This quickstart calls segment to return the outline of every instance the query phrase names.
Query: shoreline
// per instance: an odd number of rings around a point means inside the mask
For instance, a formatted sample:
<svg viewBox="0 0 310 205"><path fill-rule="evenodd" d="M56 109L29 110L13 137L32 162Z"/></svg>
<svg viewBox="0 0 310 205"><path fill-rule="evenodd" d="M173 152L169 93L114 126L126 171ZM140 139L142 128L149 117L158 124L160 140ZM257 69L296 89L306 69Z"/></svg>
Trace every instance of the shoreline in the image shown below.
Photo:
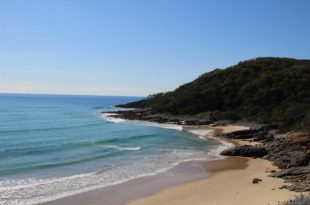
<svg viewBox="0 0 310 205"><path fill-rule="evenodd" d="M43 205L78 204L109 204L113 205L118 204L124 204L133 199L151 195L165 188L174 186L206 178L214 171L231 168L239 168L239 166L232 165L230 161L222 161L230 157L225 157L221 158L218 152L218 158L203 159L195 159L179 162L175 165L162 171L149 176L143 176L117 184L91 190L71 195L61 198L49 201L38 203ZM176 128L176 130L188 132L194 135L198 138L200 136L189 131L196 129L204 130L206 136L215 130L208 127L197 127L187 126L186 129L183 125L181 130ZM161 127L169 129L173 129L171 124L167 124L167 126L157 123L152 123L144 122L149 126L157 126L157 124ZM127 194L115 194L115 192L128 191L129 188L131 193ZM141 187L142 184L148 184L148 188ZM103 199L101 196L109 197L109 200ZM216 140L212 136L210 140ZM134 185L135 189L131 189ZM216 141L222 141L221 139Z"/></svg>
<svg viewBox="0 0 310 205"><path fill-rule="evenodd" d="M235 157L225 157L218 159L197 161L193 160L186 162L182 162L170 169L179 170L175 173L179 174L185 171L182 176L178 176L172 179L171 176L160 173L150 176L136 178L120 184L94 190L39 204L50 205L70 204L75 205L81 204L104 205L121 205L128 204L133 205L164 204L164 202L169 201L169 204L173 204L182 189L195 189L195 187L208 186L210 180L215 182L221 184L219 179L224 178L232 174L237 170L240 176L244 176L243 172L250 173L254 171L251 167L255 166L265 164L264 168L272 169L276 169L270 161L259 159L264 162L257 163L257 160L247 158ZM213 135L206 138L208 138L226 143L230 143L238 146L252 143L239 140L234 140L222 137L218 137L220 133L226 133L251 128L244 126L229 125L223 126L211 126L201 125L195 126L191 125L189 126L182 126L184 130L204 129L213 130ZM280 190L274 187L273 193L286 193L279 198L284 201L292 199L297 193L286 190ZM284 180L268 177L268 179L263 178L266 184L270 183L267 181L277 181L279 186L284 184ZM199 204L209 200L210 197L204 197L199 200L190 201L186 204ZM198 174L190 175L193 168L197 170L197 166L203 172ZM259 172L265 173L266 170L259 170ZM162 200L162 196L170 198ZM249 180L250 186L254 186ZM176 204L182 204L179 200ZM205 192L203 196L208 196ZM275 186L272 182L270 185ZM256 172L254 174L260 174Z"/></svg>
<svg viewBox="0 0 310 205"><path fill-rule="evenodd" d="M228 158L208 161L193 161L181 163L167 172L151 176L137 178L124 183L90 191L43 203L39 203L42 205L61 205L65 204L72 205L83 205L87 204L92 205L125 205L131 201L146 197L152 196L165 189L190 183L206 179L214 173L227 170L243 169L247 166L246 163L247 159L231 157L226 157Z"/></svg>
<svg viewBox="0 0 310 205"><path fill-rule="evenodd" d="M280 186L284 184L282 179L269 177L265 172L267 169L270 170L275 168L269 161L261 159L248 159L246 168L237 170L229 169L221 171L217 171L207 178L172 187L169 187L151 196L146 197L133 200L126 204L131 205L153 205L157 204L182 205L196 204L221 205L275 205L291 199L297 194L294 192L289 191L285 189L279 189ZM253 184L252 181L255 176L263 180L258 184ZM239 157L231 157L235 159Z"/></svg>
<svg viewBox="0 0 310 205"><path fill-rule="evenodd" d="M213 170L209 168L210 175L206 178L175 186L166 188L150 196L138 198L130 201L125 205L154 205L159 204L176 205L203 204L208 203L208 205L248 205L250 203L254 205L276 205L294 198L298 193L284 189L280 189L280 187L286 184L283 179L268 177L270 170L280 170L269 161L265 159L256 159L232 156L222 159L223 160L236 160L240 159L244 160L242 163L241 169L234 169L232 164L224 170L218 169L219 164L215 164ZM246 127L231 125L226 126L205 126L223 133L227 133L247 129L250 127ZM222 140L226 142L232 143L236 146L247 145L253 145L252 142L242 140L230 139L222 137L211 137L213 138ZM263 181L258 184L253 184L252 180L257 177Z"/></svg>

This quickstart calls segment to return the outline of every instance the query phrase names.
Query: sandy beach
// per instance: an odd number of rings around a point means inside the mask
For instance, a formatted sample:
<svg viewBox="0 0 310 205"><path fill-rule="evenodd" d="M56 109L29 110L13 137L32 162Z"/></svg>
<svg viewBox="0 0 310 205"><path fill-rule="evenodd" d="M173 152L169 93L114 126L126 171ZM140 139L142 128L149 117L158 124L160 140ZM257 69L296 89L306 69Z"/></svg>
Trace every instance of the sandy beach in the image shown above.
<svg viewBox="0 0 310 205"><path fill-rule="evenodd" d="M285 189L279 189L285 182L281 179L268 177L269 171L278 169L270 162L263 159L257 159L234 157L229 157L221 161L230 161L225 169L219 169L221 160L215 162L213 171L212 168L208 170L211 174L208 178L169 188L167 188L151 196L134 200L128 203L128 205L147 205L164 204L171 205L175 204L180 205L198 204L219 205L275 205L293 198L297 193L289 191ZM249 129L249 127L243 126L228 125L226 126L216 126L212 128L220 130L224 133L227 133L235 131ZM233 140L234 144L247 144L248 142L237 140ZM258 184L253 184L252 182L254 178L258 178L263 181ZM233 169L237 166L240 169Z"/></svg>
<svg viewBox="0 0 310 205"><path fill-rule="evenodd" d="M205 179L166 189L152 196L131 201L128 205L147 205L164 204L171 205L175 204L182 205L196 204L221 205L269 205L277 204L280 200L280 202L288 200L294 197L297 194L284 189L279 189L283 184L283 180L275 178L268 177L266 171L276 169L269 161L258 159L248 159L246 163L247 165L246 169L236 170L231 170L217 171L213 172L211 176ZM252 183L253 178L258 178L262 179L262 183L256 184Z"/></svg>
<svg viewBox="0 0 310 205"><path fill-rule="evenodd" d="M251 127L239 125L226 125L224 126L209 126L209 128L214 129L222 130L220 131L223 133L228 133L238 131L251 129L249 128Z"/></svg>
<svg viewBox="0 0 310 205"><path fill-rule="evenodd" d="M285 189L278 189L285 184L282 179L268 177L269 171L278 169L270 162L263 159L256 159L236 157L226 157L228 158L218 160L198 162L189 162L180 164L172 170L173 175L165 174L141 178L119 185L92 191L45 203L45 205L54 205L69 204L80 205L84 204L101 205L156 205L161 204L174 205L189 205L193 204L197 205L201 204L216 205L275 205L293 198L298 193L289 191ZM221 132L226 133L234 131L249 129L249 127L243 126L228 125L226 126L214 126L215 133ZM224 138L225 141L238 145L250 143L245 141L235 140L231 141ZM254 178L258 178L263 181L255 185L252 182ZM198 127L201 129L207 127Z"/></svg>

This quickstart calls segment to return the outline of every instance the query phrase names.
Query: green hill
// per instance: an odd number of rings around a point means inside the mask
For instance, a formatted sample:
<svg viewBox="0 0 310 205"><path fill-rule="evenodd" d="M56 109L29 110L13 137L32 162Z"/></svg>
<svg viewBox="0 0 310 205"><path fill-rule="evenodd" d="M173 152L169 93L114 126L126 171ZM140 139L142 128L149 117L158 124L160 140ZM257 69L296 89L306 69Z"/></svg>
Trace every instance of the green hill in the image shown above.
<svg viewBox="0 0 310 205"><path fill-rule="evenodd" d="M202 75L192 82L181 86L172 92L153 95L141 101L130 103L121 107L129 107L150 108L153 113L166 113L180 115L193 115L202 113L212 119L244 119L267 123L276 123L288 129L309 129L310 125L310 60L301 60L286 58L271 58L258 58L245 61L231 67L224 69L216 69Z"/></svg>

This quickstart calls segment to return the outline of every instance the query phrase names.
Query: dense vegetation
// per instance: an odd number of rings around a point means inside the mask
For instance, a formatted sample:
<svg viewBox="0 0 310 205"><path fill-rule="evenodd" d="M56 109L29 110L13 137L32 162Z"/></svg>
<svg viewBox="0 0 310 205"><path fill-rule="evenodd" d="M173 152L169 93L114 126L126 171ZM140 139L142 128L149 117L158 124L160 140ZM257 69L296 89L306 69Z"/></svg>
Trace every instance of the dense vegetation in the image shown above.
<svg viewBox="0 0 310 205"><path fill-rule="evenodd" d="M257 58L241 62L234 66L224 69L216 69L211 72L205 73L192 82L181 86L174 91L170 92L152 95L144 100L127 104L125 107L138 107L149 108L155 113L167 113L179 115L192 115L202 113L213 119L244 119L253 120L266 123L276 123L286 128L305 129L310 127L310 60L299 60L287 58Z"/></svg>

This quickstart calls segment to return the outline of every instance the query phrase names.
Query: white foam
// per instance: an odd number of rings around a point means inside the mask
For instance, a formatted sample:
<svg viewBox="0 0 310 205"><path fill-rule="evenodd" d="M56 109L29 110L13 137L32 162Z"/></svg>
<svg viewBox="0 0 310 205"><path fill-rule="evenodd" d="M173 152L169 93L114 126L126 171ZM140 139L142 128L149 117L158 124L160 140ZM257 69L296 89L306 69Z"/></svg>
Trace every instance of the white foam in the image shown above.
<svg viewBox="0 0 310 205"><path fill-rule="evenodd" d="M107 116L107 121L109 121L115 123L125 122L126 120L120 118L108 117Z"/></svg>
<svg viewBox="0 0 310 205"><path fill-rule="evenodd" d="M208 136L212 134L213 132L213 130L209 129L191 129L187 130L187 131L195 135L199 136L200 139L206 139L206 136Z"/></svg>
<svg viewBox="0 0 310 205"><path fill-rule="evenodd" d="M115 116L119 114L116 113L102 113L102 116Z"/></svg>
<svg viewBox="0 0 310 205"><path fill-rule="evenodd" d="M113 117L114 116L118 115L115 113L103 113L101 116L104 120L115 123L119 123L127 121L124 119Z"/></svg>
<svg viewBox="0 0 310 205"><path fill-rule="evenodd" d="M206 153L202 151L176 149L174 150L167 150L159 155L148 156L142 159L127 165L121 165L99 172L98 171L85 174L80 174L66 177L39 179L34 178L22 179L1 180L0 183L1 188L0 191L0 204L21 205L36 204L54 200L81 193L96 189L123 183L137 178L155 175L164 172L181 163L186 161L199 160L205 159Z"/></svg>
<svg viewBox="0 0 310 205"><path fill-rule="evenodd" d="M207 138L202 136L198 136L198 138L203 140L207 140Z"/></svg>
<svg viewBox="0 0 310 205"><path fill-rule="evenodd" d="M112 107L120 111L127 111L136 110L139 108L126 108L116 107L114 106Z"/></svg>
<svg viewBox="0 0 310 205"><path fill-rule="evenodd" d="M33 179L35 178L8 180L0 180L0 204L21 205L35 204L58 199L96 189L118 184L137 178L155 175L164 172L181 163L186 161L199 160L210 160L220 158L218 153L234 145L223 141L217 138L212 139L218 140L221 144L208 152L188 149L183 149L165 150L158 155L147 156L132 163L125 165L121 165L98 172L98 171L89 173L57 178ZM214 130L202 129L189 130L189 132L197 135L201 139L207 140L208 138L212 138L210 134ZM137 121L141 124L152 126L157 126L170 129L183 130L181 126L177 125L143 122ZM136 151L142 149L141 147L125 147L114 145L101 145L104 146L108 146L114 149L132 151ZM116 115L113 112L110 116Z"/></svg>
<svg viewBox="0 0 310 205"><path fill-rule="evenodd" d="M103 147L111 148L122 151L137 151L143 149L140 147L124 147L116 145L100 145Z"/></svg>
<svg viewBox="0 0 310 205"><path fill-rule="evenodd" d="M136 151L141 150L141 147L129 147L127 148L122 148L122 149L130 151Z"/></svg>
<svg viewBox="0 0 310 205"><path fill-rule="evenodd" d="M169 129L173 129L181 131L183 130L183 127L179 125L172 124L160 123L144 121L132 120L127 120L120 118L116 118L112 116L115 116L119 114L113 113L104 113L100 116L105 120L106 120L110 122L116 123L125 122L125 121L130 122L137 123L141 125L151 126L163 128Z"/></svg>
<svg viewBox="0 0 310 205"><path fill-rule="evenodd" d="M221 145L215 148L210 150L210 151L207 153L211 156L219 158L225 158L225 157L220 155L221 152L227 149L233 148L234 146L234 144L230 143L220 139L220 138L209 136L208 138L215 140L221 143Z"/></svg>
<svg viewBox="0 0 310 205"><path fill-rule="evenodd" d="M177 131L182 131L183 129L183 127L179 125L174 124L158 123L154 122L140 121L134 121L137 122L142 125L151 126L163 128L170 129L179 130Z"/></svg>
<svg viewBox="0 0 310 205"><path fill-rule="evenodd" d="M216 137L213 137L212 134L214 131L215 130L205 129L191 129L186 131L198 136L198 138L202 140L206 140L211 139L220 142L221 144L216 147L212 149L208 152L209 157L214 158L220 159L225 157L220 155L221 152L227 149L234 147L235 146L231 143L229 143Z"/></svg>

